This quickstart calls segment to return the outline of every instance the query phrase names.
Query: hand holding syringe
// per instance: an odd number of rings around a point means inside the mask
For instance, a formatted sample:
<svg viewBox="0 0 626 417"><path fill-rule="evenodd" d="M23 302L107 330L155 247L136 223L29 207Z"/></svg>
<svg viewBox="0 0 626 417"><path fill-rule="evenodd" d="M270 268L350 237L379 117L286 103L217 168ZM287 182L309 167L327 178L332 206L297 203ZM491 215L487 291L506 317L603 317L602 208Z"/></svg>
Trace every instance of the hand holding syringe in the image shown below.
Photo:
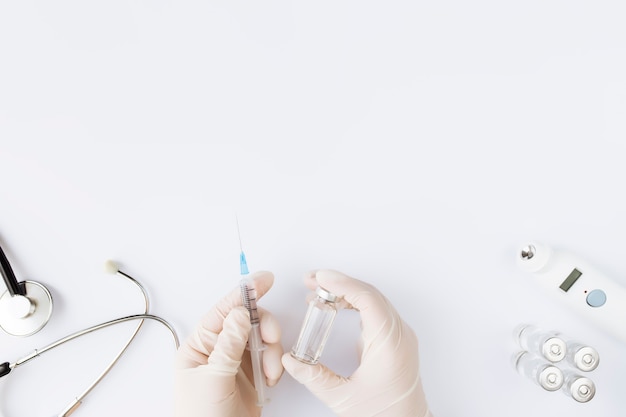
<svg viewBox="0 0 626 417"><path fill-rule="evenodd" d="M242 252L240 285L218 300L202 318L190 336L184 340L176 355L175 394L175 417L259 417L263 411L261 406L268 401L266 396L267 388L276 385L284 370L281 360L283 355L280 325L271 312L256 306L257 300L269 292L274 284L274 275L268 271L259 271L249 274L245 259Z"/></svg>

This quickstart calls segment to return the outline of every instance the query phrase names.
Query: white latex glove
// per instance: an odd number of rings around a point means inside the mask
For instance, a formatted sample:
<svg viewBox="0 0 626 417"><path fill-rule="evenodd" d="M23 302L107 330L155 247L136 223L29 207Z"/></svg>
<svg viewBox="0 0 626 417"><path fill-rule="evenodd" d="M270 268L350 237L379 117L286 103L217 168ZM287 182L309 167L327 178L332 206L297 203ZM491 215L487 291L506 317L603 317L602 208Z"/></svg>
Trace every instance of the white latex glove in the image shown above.
<svg viewBox="0 0 626 417"><path fill-rule="evenodd" d="M176 356L175 409L175 417L257 417L261 415L261 408L256 405L256 392L254 388L249 354L245 349L251 327L248 311L242 305L240 290L236 288L227 296L222 299L207 313L193 333L179 349ZM268 349L263 351L263 366L268 386L274 386L284 371L280 360L284 350L280 344L280 327L274 317L265 310L259 309L261 336ZM262 297L272 286L274 277L270 272L259 272L251 275L254 280L258 298Z"/></svg>
<svg viewBox="0 0 626 417"><path fill-rule="evenodd" d="M418 340L411 328L403 321L388 300L372 285L349 277L339 272L328 270L319 270L310 274L305 280L305 284L312 290L319 286L342 298L343 307L357 309L361 315L363 348L358 369L349 377L339 376L322 364L310 365L301 362L286 354L282 358L285 370L306 387L340 417L420 417L431 416L428 407L419 373Z"/></svg>

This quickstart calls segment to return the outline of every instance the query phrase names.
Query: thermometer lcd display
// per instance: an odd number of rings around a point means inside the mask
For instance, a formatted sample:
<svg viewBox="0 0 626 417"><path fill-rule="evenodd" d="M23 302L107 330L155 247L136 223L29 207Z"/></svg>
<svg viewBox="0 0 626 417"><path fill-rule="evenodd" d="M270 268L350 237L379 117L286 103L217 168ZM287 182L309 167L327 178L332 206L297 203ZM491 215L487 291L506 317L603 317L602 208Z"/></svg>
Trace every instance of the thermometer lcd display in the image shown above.
<svg viewBox="0 0 626 417"><path fill-rule="evenodd" d="M574 284L580 277L583 273L581 272L575 268L574 268L570 274L568 276L562 283L559 288L565 292L567 292Z"/></svg>

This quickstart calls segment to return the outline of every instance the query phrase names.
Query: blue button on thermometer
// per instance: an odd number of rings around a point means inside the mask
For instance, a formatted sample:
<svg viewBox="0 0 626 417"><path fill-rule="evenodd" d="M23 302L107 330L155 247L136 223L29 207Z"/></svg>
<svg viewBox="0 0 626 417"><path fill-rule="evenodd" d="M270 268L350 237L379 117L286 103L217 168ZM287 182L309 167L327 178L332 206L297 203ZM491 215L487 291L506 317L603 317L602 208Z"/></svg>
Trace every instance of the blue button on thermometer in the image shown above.
<svg viewBox="0 0 626 417"><path fill-rule="evenodd" d="M607 299L606 295L603 290L598 289L596 289L588 293L586 300L588 305L592 307L601 307L605 304Z"/></svg>
<svg viewBox="0 0 626 417"><path fill-rule="evenodd" d="M517 261L520 268L532 274L538 284L554 297L594 323L598 328L602 328L619 339L626 343L626 326L624 322L626 315L626 288L618 284L601 273L589 264L567 252L554 250L547 246L537 243L532 243L523 247L518 253Z"/></svg>

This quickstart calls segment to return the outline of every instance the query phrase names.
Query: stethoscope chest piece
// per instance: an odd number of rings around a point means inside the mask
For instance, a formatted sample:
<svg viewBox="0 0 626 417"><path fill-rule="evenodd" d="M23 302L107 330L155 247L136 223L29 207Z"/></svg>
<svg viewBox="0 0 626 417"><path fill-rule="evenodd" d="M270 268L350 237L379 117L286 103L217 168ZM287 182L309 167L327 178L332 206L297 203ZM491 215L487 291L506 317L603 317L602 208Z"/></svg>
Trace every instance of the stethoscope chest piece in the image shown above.
<svg viewBox="0 0 626 417"><path fill-rule="evenodd" d="M50 293L42 284L32 281L23 281L27 296L17 295L12 296L9 291L5 291L0 297L0 328L10 335L17 336L29 336L41 330L48 322L51 316L53 307L52 297Z"/></svg>

